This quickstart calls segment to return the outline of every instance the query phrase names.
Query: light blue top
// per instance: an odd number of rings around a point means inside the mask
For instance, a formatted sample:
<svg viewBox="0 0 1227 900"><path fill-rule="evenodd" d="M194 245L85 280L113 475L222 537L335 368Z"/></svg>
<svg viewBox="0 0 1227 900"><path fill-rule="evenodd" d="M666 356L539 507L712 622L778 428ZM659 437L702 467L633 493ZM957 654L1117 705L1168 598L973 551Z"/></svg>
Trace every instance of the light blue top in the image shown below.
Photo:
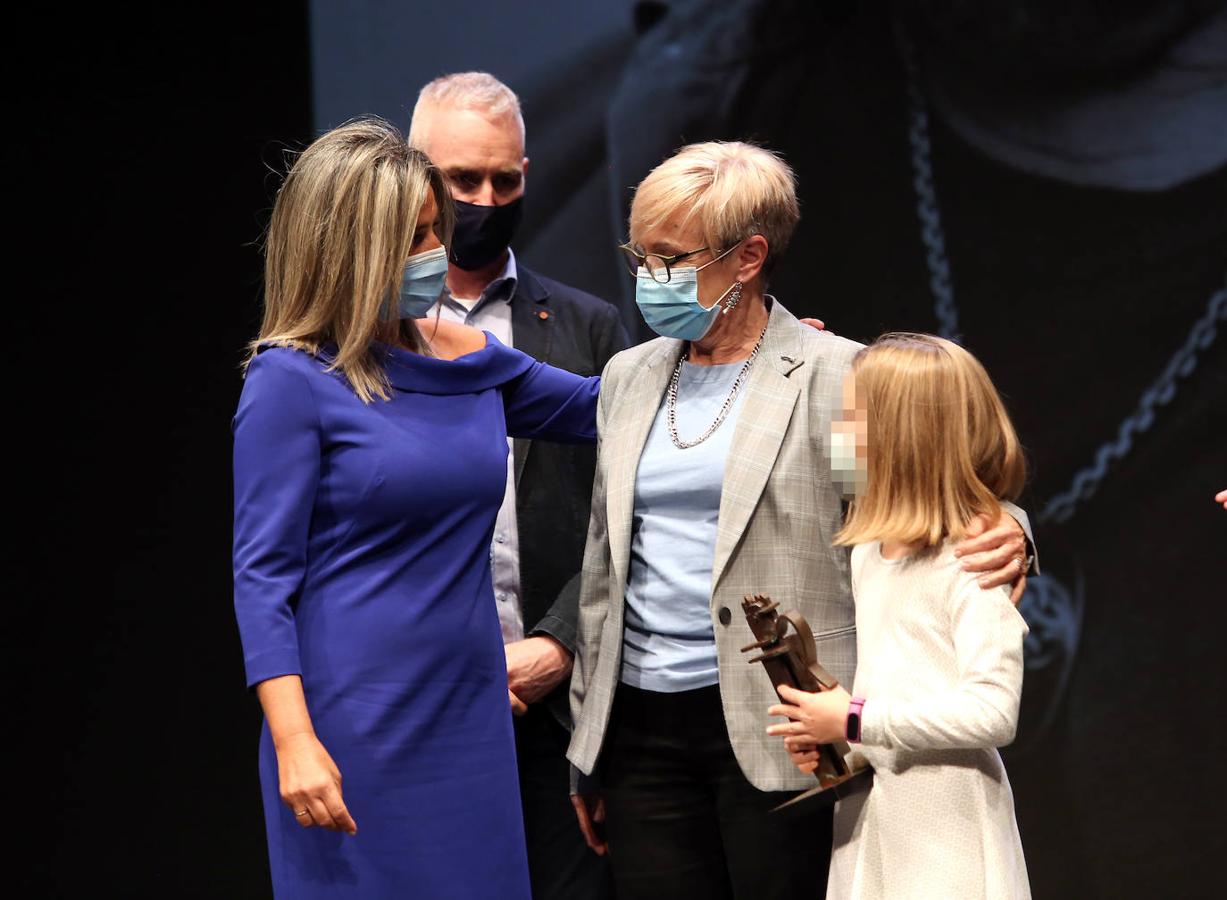
<svg viewBox="0 0 1227 900"><path fill-rule="evenodd" d="M744 384L726 420L706 442L684 450L677 449L669 437L666 401L661 404L640 459L637 472L625 612L621 682L643 689L669 693L706 687L718 683L718 666L711 607L713 561L725 464L744 394ZM709 366L684 364L679 384L676 420L681 440L694 440L712 424L744 363Z"/></svg>

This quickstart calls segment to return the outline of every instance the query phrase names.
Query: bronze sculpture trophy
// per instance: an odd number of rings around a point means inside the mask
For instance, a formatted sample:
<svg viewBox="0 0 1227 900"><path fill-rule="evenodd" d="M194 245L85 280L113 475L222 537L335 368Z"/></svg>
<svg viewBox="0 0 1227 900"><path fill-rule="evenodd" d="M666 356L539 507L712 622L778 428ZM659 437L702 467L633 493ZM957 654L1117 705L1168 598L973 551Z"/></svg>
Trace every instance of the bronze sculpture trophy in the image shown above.
<svg viewBox="0 0 1227 900"><path fill-rule="evenodd" d="M749 660L750 663L762 662L774 686L786 684L803 691L814 692L830 690L838 686L839 682L818 663L813 635L804 617L798 612L777 613L779 604L762 595L747 595L743 600L743 610L756 641L741 651L763 650L761 654ZM872 770L867 767L852 770L847 761L849 746L843 741L819 746L820 759L815 774L819 782L818 786L802 793L776 808L783 809L813 797L821 797L826 802L831 803L840 798L869 788Z"/></svg>

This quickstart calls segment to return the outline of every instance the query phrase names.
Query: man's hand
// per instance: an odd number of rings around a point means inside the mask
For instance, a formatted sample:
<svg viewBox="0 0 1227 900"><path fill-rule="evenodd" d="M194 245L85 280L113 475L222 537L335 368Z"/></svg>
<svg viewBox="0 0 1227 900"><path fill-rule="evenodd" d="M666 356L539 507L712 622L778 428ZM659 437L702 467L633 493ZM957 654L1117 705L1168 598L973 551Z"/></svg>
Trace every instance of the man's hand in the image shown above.
<svg viewBox="0 0 1227 900"><path fill-rule="evenodd" d="M592 794L572 794L571 800L576 813L578 824L588 846L599 855L604 855L609 848L603 836L603 825L605 818L605 810L602 793Z"/></svg>
<svg viewBox="0 0 1227 900"><path fill-rule="evenodd" d="M968 537L957 545L953 555L962 560L962 570L984 574L979 580L980 586L985 589L1007 584L1012 585L1011 602L1017 605L1022 596L1026 582L1026 536L1017 521L1002 509L994 524L986 515L977 516L968 526Z"/></svg>
<svg viewBox="0 0 1227 900"><path fill-rule="evenodd" d="M793 754L806 746L829 743L842 739L846 732L846 723L851 697L841 686L832 690L814 693L799 690L788 685L778 685L777 690L784 703L771 706L768 711L769 716L785 716L792 720L786 723L770 725L767 729L767 734L785 737L789 751ZM787 743L792 738L791 746Z"/></svg>
<svg viewBox="0 0 1227 900"><path fill-rule="evenodd" d="M800 318L801 323L818 330L825 330L825 323L819 319L811 317Z"/></svg>
<svg viewBox="0 0 1227 900"><path fill-rule="evenodd" d="M508 691L510 703L513 715L518 716L525 714L528 709L527 705L513 692L509 689Z"/></svg>
<svg viewBox="0 0 1227 900"><path fill-rule="evenodd" d="M1224 509L1227 510L1227 490L1223 490L1215 496L1215 503L1221 503Z"/></svg>
<svg viewBox="0 0 1227 900"><path fill-rule="evenodd" d="M551 636L534 636L505 645L509 692L525 704L531 704L539 701L547 695L570 674L573 661L571 653Z"/></svg>

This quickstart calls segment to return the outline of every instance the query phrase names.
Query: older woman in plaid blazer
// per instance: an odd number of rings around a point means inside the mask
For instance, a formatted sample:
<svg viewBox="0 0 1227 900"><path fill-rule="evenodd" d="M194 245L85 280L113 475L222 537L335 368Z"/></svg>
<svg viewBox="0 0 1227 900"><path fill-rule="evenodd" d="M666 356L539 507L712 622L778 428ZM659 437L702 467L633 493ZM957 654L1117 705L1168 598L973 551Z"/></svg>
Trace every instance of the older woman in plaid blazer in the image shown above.
<svg viewBox="0 0 1227 900"><path fill-rule="evenodd" d="M754 640L739 607L743 595L762 592L801 612L814 630L819 660L842 682L851 683L857 659L848 552L831 544L844 513L840 489L833 483L828 446L832 414L840 409L842 379L860 344L805 326L764 291L767 274L790 238L799 217L793 172L777 155L741 142L689 145L656 168L637 189L630 217L631 243L622 247L636 280L636 299L647 321L663 337L615 355L604 372L598 410L599 454L585 557L571 703L575 727L568 755L579 774L574 805L592 849L610 854L620 898L821 896L830 850L830 809L769 817L769 810L814 781L793 767L782 742L766 736L768 707L777 702L770 680L738 650ZM1020 594L1026 543L1016 519L1006 515L967 546L971 568L986 572L989 585L1014 581Z"/></svg>

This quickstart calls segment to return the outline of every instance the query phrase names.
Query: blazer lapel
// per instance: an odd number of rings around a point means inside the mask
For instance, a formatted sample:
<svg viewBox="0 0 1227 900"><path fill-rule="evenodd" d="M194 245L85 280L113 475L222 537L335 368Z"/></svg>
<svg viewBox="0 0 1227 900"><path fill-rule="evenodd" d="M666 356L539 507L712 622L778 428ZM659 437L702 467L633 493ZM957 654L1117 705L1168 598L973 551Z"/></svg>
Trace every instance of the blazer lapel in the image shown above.
<svg viewBox="0 0 1227 900"><path fill-rule="evenodd" d="M513 344L516 349L542 362L549 362L554 328L555 314L549 303L549 293L543 284L526 268L517 265L517 281L515 291L511 299L512 327ZM514 483L518 487L532 442L527 439L513 439Z"/></svg>
<svg viewBox="0 0 1227 900"><path fill-rule="evenodd" d="M601 435L602 443L601 452L608 460L606 488L606 525L613 569L618 583L624 590L627 579L633 515L635 483L639 461L681 349L681 341L667 340L644 361L642 369L615 399L616 409L610 411L609 422L618 426Z"/></svg>
<svg viewBox="0 0 1227 900"><path fill-rule="evenodd" d="M757 504L775 463L800 392L800 379L789 378L790 374L804 362L795 318L777 302L773 300L762 348L746 384L746 391L730 448L723 481L712 575L713 594Z"/></svg>

